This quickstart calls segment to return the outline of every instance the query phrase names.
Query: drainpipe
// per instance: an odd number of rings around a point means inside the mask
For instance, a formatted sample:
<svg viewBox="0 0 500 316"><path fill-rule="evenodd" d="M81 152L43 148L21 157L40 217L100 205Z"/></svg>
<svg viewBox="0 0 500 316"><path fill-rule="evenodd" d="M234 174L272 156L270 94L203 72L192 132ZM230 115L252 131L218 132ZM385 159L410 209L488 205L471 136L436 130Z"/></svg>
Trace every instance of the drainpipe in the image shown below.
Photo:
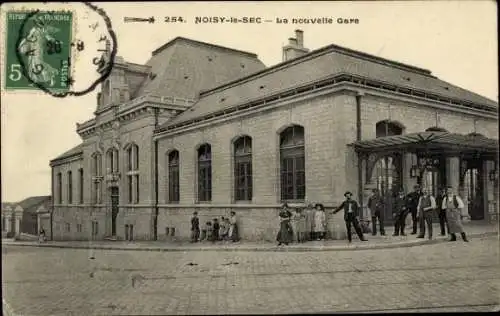
<svg viewBox="0 0 500 316"><path fill-rule="evenodd" d="M358 181L358 199L360 207L361 212L360 213L360 217L364 216L363 215L363 178L362 174L363 168L363 161L362 156L358 151L357 155L358 161L357 165ZM356 96L356 141L361 141L362 137L361 109L361 105L363 93L359 91Z"/></svg>
<svg viewBox="0 0 500 316"><path fill-rule="evenodd" d="M155 209L153 228L154 229L153 233L154 241L158 240L158 219L159 209L158 205L159 195L158 166L158 140L154 138L154 175L155 197ZM154 121L155 129L156 130L158 126L158 119L159 109L155 107L154 111L154 115L155 123Z"/></svg>

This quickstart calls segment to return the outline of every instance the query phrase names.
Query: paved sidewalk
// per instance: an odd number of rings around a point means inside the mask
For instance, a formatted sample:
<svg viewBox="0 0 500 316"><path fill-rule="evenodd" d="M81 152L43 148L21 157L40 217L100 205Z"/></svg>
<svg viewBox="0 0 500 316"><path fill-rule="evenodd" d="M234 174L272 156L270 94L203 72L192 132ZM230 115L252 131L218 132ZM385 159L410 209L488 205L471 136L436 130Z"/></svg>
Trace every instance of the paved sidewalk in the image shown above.
<svg viewBox="0 0 500 316"><path fill-rule="evenodd" d="M123 250L146 251L264 251L282 251L286 252L295 251L341 251L358 250L399 248L446 242L449 236L436 236L432 240L415 238L418 235L396 236L392 236L393 229L389 228L386 232L387 236L373 236L370 234L364 234L369 241L365 242L358 241L357 237L353 237L353 242L350 244L345 240L312 241L300 244L293 244L278 247L275 243L265 242L255 242L243 241L235 243L217 242L216 243L208 242L191 243L184 241L136 241L132 242L122 241L49 241L44 243L40 243L32 241L24 241L2 240L2 245L26 246L60 248L85 249ZM480 238L490 236L498 236L498 226L491 224L476 224L471 223L463 225L469 239L473 242L475 238ZM434 225L434 232L439 232L439 225ZM461 237L457 235L457 242L462 242Z"/></svg>

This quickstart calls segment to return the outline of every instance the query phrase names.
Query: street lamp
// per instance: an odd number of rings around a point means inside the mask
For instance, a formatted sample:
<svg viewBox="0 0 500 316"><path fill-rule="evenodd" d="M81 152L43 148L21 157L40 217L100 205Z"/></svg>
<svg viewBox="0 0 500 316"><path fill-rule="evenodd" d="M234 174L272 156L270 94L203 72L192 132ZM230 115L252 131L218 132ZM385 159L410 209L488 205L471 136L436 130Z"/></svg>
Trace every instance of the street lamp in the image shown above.
<svg viewBox="0 0 500 316"><path fill-rule="evenodd" d="M411 165L410 172L410 177L412 178L416 178L418 176L418 172L419 170L418 166L414 165L412 167Z"/></svg>

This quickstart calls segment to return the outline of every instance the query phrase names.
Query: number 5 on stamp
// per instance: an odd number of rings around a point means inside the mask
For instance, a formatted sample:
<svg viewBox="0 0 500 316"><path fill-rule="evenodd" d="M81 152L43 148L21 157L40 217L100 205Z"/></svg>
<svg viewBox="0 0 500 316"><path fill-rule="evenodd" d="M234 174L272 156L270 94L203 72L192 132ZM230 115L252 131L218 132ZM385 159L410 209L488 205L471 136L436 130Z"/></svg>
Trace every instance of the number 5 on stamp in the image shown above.
<svg viewBox="0 0 500 316"><path fill-rule="evenodd" d="M70 88L70 70L73 17L72 12L47 12L7 11L6 27L5 66L5 88L10 90L37 89L36 83L51 91L67 92Z"/></svg>

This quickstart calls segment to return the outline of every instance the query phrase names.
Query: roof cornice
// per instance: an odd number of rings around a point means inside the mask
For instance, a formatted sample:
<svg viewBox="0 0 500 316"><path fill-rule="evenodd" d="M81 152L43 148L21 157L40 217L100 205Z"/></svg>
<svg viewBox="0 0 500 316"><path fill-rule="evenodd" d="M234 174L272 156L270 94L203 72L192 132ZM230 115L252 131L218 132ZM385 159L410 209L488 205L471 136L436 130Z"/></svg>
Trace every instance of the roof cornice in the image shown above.
<svg viewBox="0 0 500 316"><path fill-rule="evenodd" d="M203 117L196 117L186 121L177 123L159 129L155 132L159 134L167 131L181 128L192 125L196 125L207 120L233 113L239 112L253 107L257 107L279 100L292 98L310 93L315 90L322 89L326 87L333 87L342 84L349 84L355 89L356 87L373 89L385 94L390 93L394 95L398 95L408 97L416 100L423 101L437 102L451 110L458 111L461 109L476 111L478 115L498 115L498 108L482 104L478 104L468 101L447 97L436 93L432 93L402 85L396 85L379 80L375 80L364 77L343 73L331 76L302 85L284 90L256 99L244 102L235 106L204 115Z"/></svg>
<svg viewBox="0 0 500 316"><path fill-rule="evenodd" d="M78 152L77 152L67 156L63 157L56 158L52 160L50 160L49 165L50 167L54 167L59 165L66 164L71 162L76 161L83 159L83 150Z"/></svg>

